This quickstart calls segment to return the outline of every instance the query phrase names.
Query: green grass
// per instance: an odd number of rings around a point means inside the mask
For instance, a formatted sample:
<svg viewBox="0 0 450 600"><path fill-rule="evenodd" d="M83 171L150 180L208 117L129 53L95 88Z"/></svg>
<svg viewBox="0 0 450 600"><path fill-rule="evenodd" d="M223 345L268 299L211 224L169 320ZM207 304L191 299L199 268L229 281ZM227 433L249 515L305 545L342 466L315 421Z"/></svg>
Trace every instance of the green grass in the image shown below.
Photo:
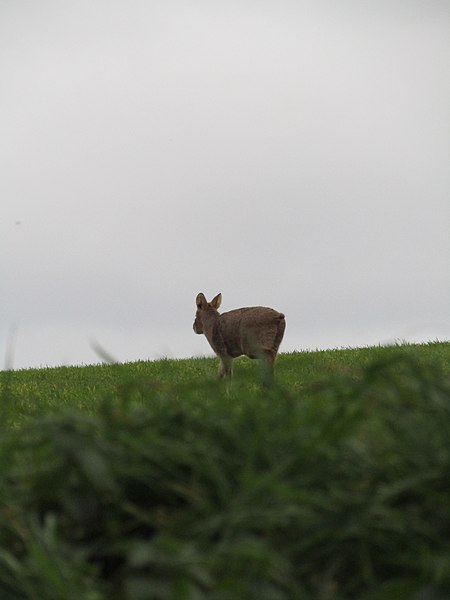
<svg viewBox="0 0 450 600"><path fill-rule="evenodd" d="M0 598L7 600L111 600L169 599L173 600L396 599L411 598L443 599L450 596L450 343L282 354L276 366L276 387L267 391L260 385L261 375L257 361L237 360L232 386L215 380L216 359L163 360L157 362L0 372L1 393L0 458Z"/></svg>

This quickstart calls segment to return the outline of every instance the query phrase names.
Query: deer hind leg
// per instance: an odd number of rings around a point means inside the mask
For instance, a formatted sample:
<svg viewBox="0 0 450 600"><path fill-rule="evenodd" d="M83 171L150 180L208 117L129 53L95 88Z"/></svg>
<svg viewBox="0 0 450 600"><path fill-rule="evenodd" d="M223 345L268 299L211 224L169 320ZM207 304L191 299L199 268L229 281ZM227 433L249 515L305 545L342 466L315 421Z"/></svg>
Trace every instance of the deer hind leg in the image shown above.
<svg viewBox="0 0 450 600"><path fill-rule="evenodd" d="M262 382L264 387L272 387L274 382L274 365L276 358L277 352L273 350L263 350L261 359L262 375Z"/></svg>
<svg viewBox="0 0 450 600"><path fill-rule="evenodd" d="M228 356L221 356L220 359L218 374L220 378L230 378L232 373L232 358Z"/></svg>

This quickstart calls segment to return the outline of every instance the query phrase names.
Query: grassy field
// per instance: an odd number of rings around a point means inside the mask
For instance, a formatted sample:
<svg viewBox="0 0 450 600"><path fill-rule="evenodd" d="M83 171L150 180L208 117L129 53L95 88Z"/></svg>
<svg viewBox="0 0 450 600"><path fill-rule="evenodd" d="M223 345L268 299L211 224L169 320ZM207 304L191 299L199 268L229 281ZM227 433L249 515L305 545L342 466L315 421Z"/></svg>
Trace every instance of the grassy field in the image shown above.
<svg viewBox="0 0 450 600"><path fill-rule="evenodd" d="M245 359L236 361L232 385L215 380L216 359L167 360L127 364L0 372L0 598L7 600L125 600L168 599L173 600L404 599L442 599L450 597L450 343L283 354L278 358L275 389L263 389L258 362Z"/></svg>

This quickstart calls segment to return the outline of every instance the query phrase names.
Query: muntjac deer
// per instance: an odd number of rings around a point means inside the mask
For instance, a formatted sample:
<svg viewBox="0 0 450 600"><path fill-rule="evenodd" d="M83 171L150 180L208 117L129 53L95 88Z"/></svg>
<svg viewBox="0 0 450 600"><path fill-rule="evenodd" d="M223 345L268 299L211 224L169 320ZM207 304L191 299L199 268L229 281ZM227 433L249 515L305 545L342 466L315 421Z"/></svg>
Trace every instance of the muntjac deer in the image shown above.
<svg viewBox="0 0 450 600"><path fill-rule="evenodd" d="M198 293L196 300L197 309L193 328L195 333L204 334L212 348L220 360L219 371L219 377L230 377L232 370L232 360L238 356L245 355L253 359L263 359L267 366L268 378L271 383L273 376L273 365L276 359L277 353L285 331L285 318L284 314L270 308L262 307L246 307L219 314L218 310L222 300L222 295L218 294L208 303L203 293Z"/></svg>

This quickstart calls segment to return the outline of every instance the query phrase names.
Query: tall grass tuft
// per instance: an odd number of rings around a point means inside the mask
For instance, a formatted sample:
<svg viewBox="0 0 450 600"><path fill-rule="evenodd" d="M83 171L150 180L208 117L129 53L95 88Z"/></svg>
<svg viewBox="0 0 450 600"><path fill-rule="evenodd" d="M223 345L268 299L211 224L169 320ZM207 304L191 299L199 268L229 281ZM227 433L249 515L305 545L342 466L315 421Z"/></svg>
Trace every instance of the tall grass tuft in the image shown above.
<svg viewBox="0 0 450 600"><path fill-rule="evenodd" d="M280 384L269 390L255 385L243 375L230 388L207 378L190 384L126 374L126 370L115 369L114 382L93 410L66 405L17 424L14 414L17 392L9 379L2 403L11 402L1 425L0 466L0 598L7 600L154 600L230 600L349 599L378 600L406 598L450 598L450 382L448 368L397 348L353 368L321 370L321 377L296 385L283 384L283 355L280 360Z"/></svg>

